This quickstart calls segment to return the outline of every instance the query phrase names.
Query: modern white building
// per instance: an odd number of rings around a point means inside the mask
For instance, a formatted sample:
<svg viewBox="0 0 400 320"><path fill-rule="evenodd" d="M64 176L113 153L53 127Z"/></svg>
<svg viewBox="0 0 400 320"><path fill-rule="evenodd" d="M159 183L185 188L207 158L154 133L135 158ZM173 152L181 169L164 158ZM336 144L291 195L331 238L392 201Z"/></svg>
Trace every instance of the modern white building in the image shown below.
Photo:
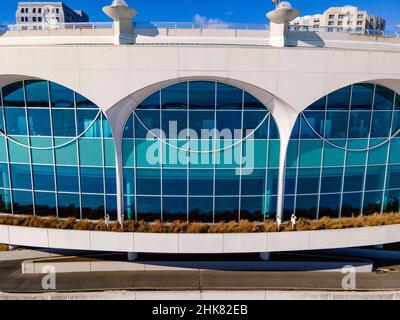
<svg viewBox="0 0 400 320"><path fill-rule="evenodd" d="M346 29L357 33L364 34L369 32L375 34L378 32L384 32L385 28L386 22L383 18L371 15L366 11L362 11L353 6L345 6L343 7L332 7L321 14L310 15L299 17L292 21L290 25L298 27L322 28L326 28L327 30L334 31L338 29Z"/></svg>
<svg viewBox="0 0 400 320"><path fill-rule="evenodd" d="M261 222L267 219L289 220L291 214L312 219L350 217L356 215L399 211L400 195L400 137L400 39L393 37L374 37L343 32L339 33L285 30L273 23L262 28L249 26L198 28L189 24L130 22L136 12L122 5L104 9L114 18L114 23L93 23L90 29L76 24L73 29L22 30L10 27L0 35L0 84L1 92L0 127L0 213L5 214L68 217L96 220L108 217L112 220L172 221L176 220L212 222L246 219ZM0 226L0 242L18 245L78 249L141 252L209 253L283 251L347 247L387 243L400 241L399 225L374 228L264 234L157 234L106 233ZM280 32L287 46L278 47L270 40Z"/></svg>

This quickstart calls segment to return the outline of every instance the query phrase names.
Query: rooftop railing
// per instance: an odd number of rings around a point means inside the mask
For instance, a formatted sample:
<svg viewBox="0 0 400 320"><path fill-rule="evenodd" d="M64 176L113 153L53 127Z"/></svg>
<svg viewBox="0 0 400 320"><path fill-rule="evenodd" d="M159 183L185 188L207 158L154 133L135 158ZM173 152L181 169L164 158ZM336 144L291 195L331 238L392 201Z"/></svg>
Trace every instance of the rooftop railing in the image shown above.
<svg viewBox="0 0 400 320"><path fill-rule="evenodd" d="M0 25L0 31L16 31L37 30L41 30L64 29L109 29L113 28L113 22L80 22L78 23L38 23L26 24L4 25Z"/></svg>
<svg viewBox="0 0 400 320"><path fill-rule="evenodd" d="M316 26L308 26L294 25L290 25L289 28L290 31L312 32L325 33L337 33L358 34L363 35L378 36L395 37L400 38L400 32L390 31L377 30L360 28L337 27L333 27L327 26L328 27Z"/></svg>
<svg viewBox="0 0 400 320"><path fill-rule="evenodd" d="M194 22L134 22L134 27L140 29L223 29L246 30L269 30L269 24L259 24L239 23L217 22L198 23Z"/></svg>

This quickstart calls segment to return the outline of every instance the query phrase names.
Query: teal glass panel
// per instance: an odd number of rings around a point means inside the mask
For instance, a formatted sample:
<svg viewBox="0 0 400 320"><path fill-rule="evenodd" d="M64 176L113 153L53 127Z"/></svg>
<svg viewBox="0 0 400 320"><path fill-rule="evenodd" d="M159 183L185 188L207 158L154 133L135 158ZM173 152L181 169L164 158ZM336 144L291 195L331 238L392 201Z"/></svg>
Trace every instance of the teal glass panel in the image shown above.
<svg viewBox="0 0 400 320"><path fill-rule="evenodd" d="M74 217L79 219L80 217L80 198L78 194L71 194L59 193L57 194L58 204L58 214L59 218L65 218Z"/></svg>
<svg viewBox="0 0 400 320"><path fill-rule="evenodd" d="M268 196L270 197L265 197L265 209L264 207L265 215L265 219L276 219L277 207L277 197L273 196Z"/></svg>
<svg viewBox="0 0 400 320"><path fill-rule="evenodd" d="M8 169L8 165L6 164L0 163L0 188L8 188L10 187L9 178L8 173L9 175Z"/></svg>
<svg viewBox="0 0 400 320"><path fill-rule="evenodd" d="M134 220L136 219L135 206L135 197L133 196L125 196L124 199L124 215L126 219L130 220Z"/></svg>
<svg viewBox="0 0 400 320"><path fill-rule="evenodd" d="M395 138L391 140L390 147L390 151L389 162L392 163L400 163L400 138Z"/></svg>
<svg viewBox="0 0 400 320"><path fill-rule="evenodd" d="M70 138L55 138L54 141L56 146L63 146L61 147L57 147L55 150L56 165L77 165L78 161L77 160L77 143L76 141L72 142ZM67 146L63 144L68 143Z"/></svg>
<svg viewBox="0 0 400 320"><path fill-rule="evenodd" d="M397 214L400 210L400 190L393 190L385 192L384 201L384 212L389 213L396 212Z"/></svg>
<svg viewBox="0 0 400 320"><path fill-rule="evenodd" d="M341 195L339 194L330 194L328 195L321 195L320 200L319 207L319 211L318 218L326 217L333 218L339 218L340 208L341 199Z"/></svg>
<svg viewBox="0 0 400 320"><path fill-rule="evenodd" d="M78 135L80 135L84 132L85 132L84 137L102 137L101 132L101 118L99 115L99 110L79 110L78 109L77 114Z"/></svg>
<svg viewBox="0 0 400 320"><path fill-rule="evenodd" d="M368 112L362 111L354 111L350 113L350 116L349 138L368 138L369 136L370 130L370 126L371 112L367 111Z"/></svg>
<svg viewBox="0 0 400 320"><path fill-rule="evenodd" d="M213 150L217 150L219 149L215 141L204 140L198 141L200 140L190 140L190 149L191 151L189 155L190 156L190 160L189 164L190 168L213 168L216 158L216 152L213 152ZM209 150L211 152L205 152Z"/></svg>
<svg viewBox="0 0 400 320"><path fill-rule="evenodd" d="M386 188L391 189L400 189L400 165L389 165L387 171L387 181Z"/></svg>
<svg viewBox="0 0 400 320"><path fill-rule="evenodd" d="M55 83L50 83L50 87L51 105L54 108L74 108L74 92L71 90L65 87Z"/></svg>
<svg viewBox="0 0 400 320"><path fill-rule="evenodd" d="M328 138L346 138L347 134L348 120L348 113L346 112L327 112L326 118L325 129L325 137Z"/></svg>
<svg viewBox="0 0 400 320"><path fill-rule="evenodd" d="M243 101L243 90L226 84L221 83L217 83L217 109L239 110L242 109Z"/></svg>
<svg viewBox="0 0 400 320"><path fill-rule="evenodd" d="M11 204L11 195L9 190L6 190L0 189L0 213L10 214L11 212L12 205Z"/></svg>
<svg viewBox="0 0 400 320"><path fill-rule="evenodd" d="M161 155L161 143L157 140L150 141L142 140L136 140L136 167L149 167L156 168L160 167L162 162ZM132 160L133 154L127 154L126 157L125 162L133 165ZM130 148L130 144L126 143L129 147L126 148Z"/></svg>
<svg viewBox="0 0 400 320"><path fill-rule="evenodd" d="M7 107L24 107L25 105L24 91L23 87L23 83L24 82L20 81L8 85L2 88L2 93L4 106Z"/></svg>
<svg viewBox="0 0 400 320"><path fill-rule="evenodd" d="M320 140L302 140L300 144L300 159L299 163L300 167L310 167L319 166L321 165L322 147L322 141Z"/></svg>
<svg viewBox="0 0 400 320"><path fill-rule="evenodd" d="M131 114L125 125L124 129L123 138L126 139L130 139L134 138L134 125L133 118L134 118L133 114Z"/></svg>
<svg viewBox="0 0 400 320"><path fill-rule="evenodd" d="M159 110L155 111L156 110L145 110L137 109L135 111L137 118L135 121L135 138L141 138L145 139L149 137L160 137L160 133L159 131L161 127L160 122L160 117L161 115Z"/></svg>
<svg viewBox="0 0 400 320"><path fill-rule="evenodd" d="M385 144L376 148L370 149L368 159L368 164L386 164L387 160L388 152L388 143ZM377 139L371 139L370 145L373 146L377 145L383 141L385 140Z"/></svg>
<svg viewBox="0 0 400 320"><path fill-rule="evenodd" d="M102 140L100 139L88 139L82 138L80 139L79 140L79 146L80 164L82 165L101 166L103 165L102 154Z"/></svg>
<svg viewBox="0 0 400 320"><path fill-rule="evenodd" d="M320 173L320 169L299 169L298 172L297 193L298 194L305 194L318 193L319 187Z"/></svg>
<svg viewBox="0 0 400 320"><path fill-rule="evenodd" d="M123 153L123 166L126 167L134 167L134 142L133 140L124 140L122 141ZM140 144L143 141L138 141L136 142ZM142 166L138 164L137 164L137 166ZM142 152L144 151L142 150L141 150Z"/></svg>
<svg viewBox="0 0 400 320"><path fill-rule="evenodd" d="M291 140L289 143L286 157L286 165L288 168L292 168L297 166L298 156L298 141L294 140Z"/></svg>
<svg viewBox="0 0 400 320"><path fill-rule="evenodd" d="M134 195L135 193L135 180L134 169L130 168L124 168L123 172L124 176L124 180L123 184L124 188L124 194L127 195Z"/></svg>
<svg viewBox="0 0 400 320"><path fill-rule="evenodd" d="M363 215L369 215L379 213L381 213L383 196L383 191L378 191L380 192L365 192L364 201L363 211Z"/></svg>
<svg viewBox="0 0 400 320"><path fill-rule="evenodd" d="M188 100L187 94L188 90L188 85L187 82L173 85L161 90L161 107L164 109L186 109Z"/></svg>
<svg viewBox="0 0 400 320"><path fill-rule="evenodd" d="M315 111L313 112L307 111L304 112L304 117L305 117L308 123L304 123L306 124L301 128L301 138L312 138L314 137L314 133L310 134L308 130L309 130L309 125L321 136L323 136L324 132L325 112L321 112Z"/></svg>
<svg viewBox="0 0 400 320"><path fill-rule="evenodd" d="M296 203L296 216L299 218L305 218L313 220L317 218L318 198L318 196L314 195L310 195L312 196L297 196Z"/></svg>
<svg viewBox="0 0 400 320"><path fill-rule="evenodd" d="M138 221L144 220L146 222L153 222L156 220L161 220L161 198L159 197L138 197L136 198L137 202L137 217Z"/></svg>
<svg viewBox="0 0 400 320"><path fill-rule="evenodd" d="M33 149L31 150L32 158L32 163L37 164L53 164L53 150L51 149L41 150L37 149ZM31 145L35 147L44 148L52 147L52 138L32 137L31 138Z"/></svg>
<svg viewBox="0 0 400 320"><path fill-rule="evenodd" d="M214 109L216 104L216 96L215 92L216 86L215 82L198 81L189 82L189 109Z"/></svg>
<svg viewBox="0 0 400 320"><path fill-rule="evenodd" d="M387 88L377 85L375 90L374 107L375 110L392 110L395 96L395 92Z"/></svg>
<svg viewBox="0 0 400 320"><path fill-rule="evenodd" d="M327 106L328 110L332 111L333 110L347 110L349 109L350 101L350 97L351 87L347 86L332 93L328 95L328 102Z"/></svg>
<svg viewBox="0 0 400 320"><path fill-rule="evenodd" d="M361 140L349 140L348 143L348 147L349 151L347 152L347 156L346 165L365 165L366 163L367 152L365 151L350 151L353 150L362 150L367 148L368 146L368 140L364 139L359 139Z"/></svg>
<svg viewBox="0 0 400 320"><path fill-rule="evenodd" d="M267 182L267 187L266 194L269 195L276 195L278 190L278 176L279 172L278 169L268 169Z"/></svg>
<svg viewBox="0 0 400 320"><path fill-rule="evenodd" d="M10 162L23 163L28 163L30 162L29 153L29 148L19 145L11 141L9 141L8 146L9 146L9 150ZM13 137L12 136L13 140L20 142L24 145L28 145L28 140L27 138L17 137Z"/></svg>
<svg viewBox="0 0 400 320"><path fill-rule="evenodd" d="M321 189L321 193L330 193L341 192L342 184L342 182L343 168L323 168L322 171Z"/></svg>
<svg viewBox="0 0 400 320"><path fill-rule="evenodd" d="M261 111L251 111L245 110L243 116L243 137L250 137L254 139L268 139L269 118L270 116L267 110Z"/></svg>
<svg viewBox="0 0 400 320"><path fill-rule="evenodd" d="M189 160L188 153L184 150L188 150L190 145L188 141L169 140L168 143L161 143L162 152L163 156L163 164L165 167L176 168L186 168ZM157 162L158 158L157 153L153 153L149 152L150 157L147 160L149 164ZM147 150L151 150L157 146L153 146L152 149Z"/></svg>
<svg viewBox="0 0 400 320"><path fill-rule="evenodd" d="M369 166L367 170L365 191L366 190L370 191L379 190L383 190L384 188L384 182L386 166Z"/></svg>
<svg viewBox="0 0 400 320"><path fill-rule="evenodd" d="M360 193L349 193L343 195L341 217L357 217L361 212L361 208L362 194Z"/></svg>
<svg viewBox="0 0 400 320"><path fill-rule="evenodd" d="M82 219L97 220L104 219L105 215L105 203L104 196L94 195L89 195L83 194L81 198L82 198Z"/></svg>
<svg viewBox="0 0 400 320"><path fill-rule="evenodd" d="M30 108L28 110L29 132L31 136L51 136L51 128L50 111L48 110L42 109L38 109Z"/></svg>
<svg viewBox="0 0 400 320"><path fill-rule="evenodd" d="M373 114L371 132L371 137L377 138L382 137L388 137L390 134L390 128L391 124L392 112L386 112L380 111L382 112L374 112Z"/></svg>
<svg viewBox="0 0 400 320"><path fill-rule="evenodd" d="M27 80L29 81L25 81L26 93L27 106L30 107L49 107L48 85L48 81L36 80Z"/></svg>
<svg viewBox="0 0 400 320"><path fill-rule="evenodd" d="M7 152L6 145L7 143L5 137L0 135L0 162L7 162Z"/></svg>
<svg viewBox="0 0 400 320"><path fill-rule="evenodd" d="M351 107L354 111L355 109L362 110L371 110L372 108L373 97L374 89L374 85L372 84L355 84L357 85L353 85L352 102L352 106Z"/></svg>
<svg viewBox="0 0 400 320"><path fill-rule="evenodd" d="M115 149L114 140L110 139L105 139L104 142L104 150L105 166L115 166Z"/></svg>
<svg viewBox="0 0 400 320"><path fill-rule="evenodd" d="M342 166L344 165L345 153L344 149L337 148L340 147L344 148L345 146L345 140L328 140L334 145L332 145L328 143L324 143L324 155L323 166Z"/></svg>
<svg viewBox="0 0 400 320"><path fill-rule="evenodd" d="M216 149L222 151L216 152L215 158L216 156L216 168L240 168L240 155L242 151L244 155L245 159L251 159L248 157L254 157L254 147L253 150L243 150L241 144L237 144L238 141L230 140L220 140L216 142ZM248 140L245 146L251 147ZM249 154L246 153L249 152Z"/></svg>
<svg viewBox="0 0 400 320"><path fill-rule="evenodd" d="M74 110L64 110L54 109L52 110L52 114L53 128L54 136L61 137L75 137L76 135L75 118L75 114Z"/></svg>
<svg viewBox="0 0 400 320"><path fill-rule="evenodd" d="M57 215L56 206L56 194L54 193L40 192L35 192L34 196L35 198L35 214L38 216L46 217L50 216L54 216L53 217Z"/></svg>
<svg viewBox="0 0 400 320"><path fill-rule="evenodd" d="M361 166L363 167L347 167L345 170L344 188L344 192L350 192L363 191L364 177L365 171L365 167Z"/></svg>
<svg viewBox="0 0 400 320"><path fill-rule="evenodd" d="M390 135L392 135L399 134L400 124L400 112L396 111L397 112L393 112L393 113L392 131Z"/></svg>
<svg viewBox="0 0 400 320"><path fill-rule="evenodd" d="M270 140L269 143L269 152L268 167L273 168L277 168L279 167L280 147L280 141L276 140Z"/></svg>
<svg viewBox="0 0 400 320"><path fill-rule="evenodd" d="M98 109L98 107L91 101L77 93L76 94L76 107L79 108L87 108Z"/></svg>
<svg viewBox="0 0 400 320"><path fill-rule="evenodd" d="M33 210L33 205L32 192L30 191L15 191L15 189L12 193L14 214L19 215L33 215L34 211Z"/></svg>
<svg viewBox="0 0 400 320"><path fill-rule="evenodd" d="M102 119L103 133L103 137L106 138L113 138L112 131L111 127L109 122L104 115L102 115Z"/></svg>
<svg viewBox="0 0 400 320"><path fill-rule="evenodd" d="M267 161L266 162L267 156L267 150L268 140L253 140L251 141L247 141L243 143L243 155L247 157L243 159L245 161L243 165L245 167L265 168ZM255 164L252 166L252 162Z"/></svg>
<svg viewBox="0 0 400 320"><path fill-rule="evenodd" d="M5 108L5 114L6 122L7 134L10 135L27 135L27 131L26 114L25 110L22 108Z"/></svg>
<svg viewBox="0 0 400 320"><path fill-rule="evenodd" d="M167 222L180 221L186 221L188 217L188 212L187 214L188 208L188 201L186 197L164 197L162 198L163 206L163 221Z"/></svg>

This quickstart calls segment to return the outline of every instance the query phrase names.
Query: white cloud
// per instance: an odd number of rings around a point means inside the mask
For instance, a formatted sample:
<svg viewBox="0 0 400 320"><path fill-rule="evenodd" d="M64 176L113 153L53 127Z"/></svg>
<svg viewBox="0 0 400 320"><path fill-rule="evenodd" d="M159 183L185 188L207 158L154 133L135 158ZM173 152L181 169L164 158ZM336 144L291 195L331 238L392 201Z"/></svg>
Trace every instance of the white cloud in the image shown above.
<svg viewBox="0 0 400 320"><path fill-rule="evenodd" d="M208 18L199 14L196 14L193 18L193 22L201 27L209 27L220 28L224 28L228 26L228 23L218 18Z"/></svg>

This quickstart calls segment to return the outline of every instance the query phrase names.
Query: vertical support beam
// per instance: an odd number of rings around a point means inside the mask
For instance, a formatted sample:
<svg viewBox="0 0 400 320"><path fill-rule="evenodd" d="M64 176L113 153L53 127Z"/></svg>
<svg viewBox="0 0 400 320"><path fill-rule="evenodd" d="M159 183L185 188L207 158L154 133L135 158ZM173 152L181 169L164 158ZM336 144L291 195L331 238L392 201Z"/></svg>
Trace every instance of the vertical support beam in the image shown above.
<svg viewBox="0 0 400 320"><path fill-rule="evenodd" d="M270 34L269 45L273 47L286 47L288 42L287 40L288 34L288 29L289 24L287 23L279 24L271 22L270 25Z"/></svg>
<svg viewBox="0 0 400 320"><path fill-rule="evenodd" d="M118 222L122 225L123 225L124 219L124 207L123 174L123 163L122 142L122 138L118 136L114 138L115 148L116 175L116 181L117 187L116 185L117 193L117 210Z"/></svg>
<svg viewBox="0 0 400 320"><path fill-rule="evenodd" d="M287 150L289 143L289 139L285 137L284 138L280 138L280 156L279 163L278 184L277 207L277 216L276 214L277 221L283 221L284 198L285 186L285 180L286 160L286 156ZM289 136L290 138L290 133Z"/></svg>

